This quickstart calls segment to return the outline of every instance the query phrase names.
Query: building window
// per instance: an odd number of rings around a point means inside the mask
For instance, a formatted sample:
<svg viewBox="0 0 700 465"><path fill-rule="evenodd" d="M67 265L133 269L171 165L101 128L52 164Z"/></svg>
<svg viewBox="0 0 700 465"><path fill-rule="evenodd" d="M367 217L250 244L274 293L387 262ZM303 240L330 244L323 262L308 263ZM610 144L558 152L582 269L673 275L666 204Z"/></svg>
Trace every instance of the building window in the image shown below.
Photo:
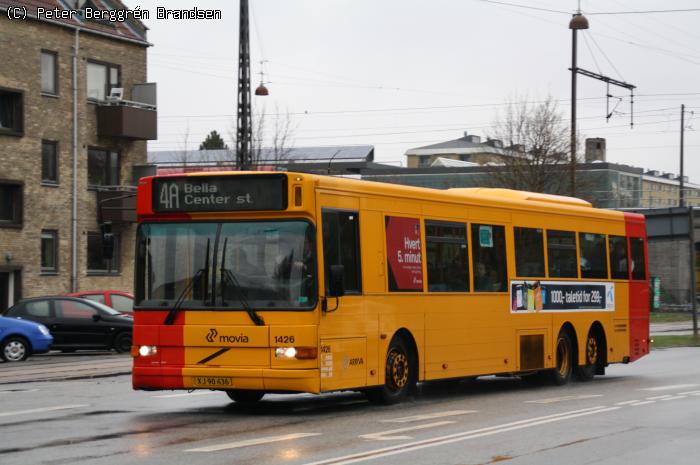
<svg viewBox="0 0 700 465"><path fill-rule="evenodd" d="M103 63L87 62L87 95L88 99L101 101L105 100L112 88L116 87L120 87L120 66Z"/></svg>
<svg viewBox="0 0 700 465"><path fill-rule="evenodd" d="M58 56L57 52L47 51L41 51L41 78L42 92L47 94L58 95Z"/></svg>
<svg viewBox="0 0 700 465"><path fill-rule="evenodd" d="M23 202L22 197L22 185L17 183L0 183L0 227L21 227L22 223L22 206Z"/></svg>
<svg viewBox="0 0 700 465"><path fill-rule="evenodd" d="M0 134L19 135L23 135L23 95L21 91L17 91L6 89L0 89Z"/></svg>
<svg viewBox="0 0 700 465"><path fill-rule="evenodd" d="M41 273L55 273L58 269L58 233L54 230L43 230L41 234Z"/></svg>
<svg viewBox="0 0 700 465"><path fill-rule="evenodd" d="M42 183L51 184L58 184L58 143L53 141L42 140Z"/></svg>
<svg viewBox="0 0 700 465"><path fill-rule="evenodd" d="M360 293L362 289L361 282L360 266L359 221L357 212L323 210L322 216L323 252L327 291L329 284L328 279L332 265L343 265L344 269L343 283L345 292L352 293Z"/></svg>
<svg viewBox="0 0 700 465"><path fill-rule="evenodd" d="M469 292L469 271L466 224L431 221L425 221L428 291L433 292Z"/></svg>
<svg viewBox="0 0 700 465"><path fill-rule="evenodd" d="M88 187L105 186L114 186L119 185L120 179L120 173L119 153L100 149L89 148L88 151Z"/></svg>
<svg viewBox="0 0 700 465"><path fill-rule="evenodd" d="M104 258L102 234L98 232L89 232L87 236L87 272L98 274L115 274L119 272L120 267L119 256L120 258L119 236L114 235L114 243L113 258L110 260Z"/></svg>

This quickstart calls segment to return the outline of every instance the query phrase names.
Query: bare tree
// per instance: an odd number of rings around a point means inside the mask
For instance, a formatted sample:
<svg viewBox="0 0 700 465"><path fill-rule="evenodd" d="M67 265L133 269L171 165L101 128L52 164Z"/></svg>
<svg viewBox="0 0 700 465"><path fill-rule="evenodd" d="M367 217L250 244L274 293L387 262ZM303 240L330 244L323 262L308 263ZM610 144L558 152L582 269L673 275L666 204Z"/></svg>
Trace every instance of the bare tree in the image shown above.
<svg viewBox="0 0 700 465"><path fill-rule="evenodd" d="M252 148L252 160L253 166L277 165L287 160L293 146L293 136L295 128L288 110L283 114L275 104L275 113L271 115L267 113L266 107L263 106L261 110L253 115ZM236 127L234 122L229 133L234 148L236 145ZM236 158L235 149L226 155L229 159L220 161L235 162Z"/></svg>
<svg viewBox="0 0 700 465"><path fill-rule="evenodd" d="M189 142L190 128L188 123L182 135L182 142L181 146L182 150L176 152L176 155L173 160L175 162L181 164L186 167L191 160L191 156L190 151L188 146Z"/></svg>
<svg viewBox="0 0 700 465"><path fill-rule="evenodd" d="M564 194L568 187L568 172L570 137L568 128L563 122L563 116L558 110L556 102L551 96L541 103L530 103L524 98L517 98L508 103L503 113L496 118L493 125L493 133L489 137L503 141L504 146L501 158L502 167L494 168L491 177L493 187L502 187L514 189L555 194Z"/></svg>

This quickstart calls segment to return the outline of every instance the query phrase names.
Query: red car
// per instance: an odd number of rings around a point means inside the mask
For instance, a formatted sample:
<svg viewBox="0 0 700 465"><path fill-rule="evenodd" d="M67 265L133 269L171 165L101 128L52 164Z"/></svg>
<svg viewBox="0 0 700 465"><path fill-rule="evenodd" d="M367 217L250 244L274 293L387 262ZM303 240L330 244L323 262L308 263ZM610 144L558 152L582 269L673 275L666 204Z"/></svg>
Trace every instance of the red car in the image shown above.
<svg viewBox="0 0 700 465"><path fill-rule="evenodd" d="M67 294L65 295L79 297L104 304L122 313L131 315L133 312L133 305L134 299L133 295L125 292L117 291L85 291L83 292Z"/></svg>

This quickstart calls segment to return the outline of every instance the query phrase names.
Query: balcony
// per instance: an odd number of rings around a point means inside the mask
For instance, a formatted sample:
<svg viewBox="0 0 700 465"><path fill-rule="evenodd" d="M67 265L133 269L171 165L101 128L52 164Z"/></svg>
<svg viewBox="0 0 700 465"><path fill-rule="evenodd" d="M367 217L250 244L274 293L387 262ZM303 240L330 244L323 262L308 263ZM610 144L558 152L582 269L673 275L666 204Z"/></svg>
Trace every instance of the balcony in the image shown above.
<svg viewBox="0 0 700 465"><path fill-rule="evenodd" d="M132 223L136 223L136 188L129 186L102 186L97 192L98 220L100 224L107 223L117 224Z"/></svg>
<svg viewBox="0 0 700 465"><path fill-rule="evenodd" d="M155 84L141 84L133 87L131 95L133 100L126 100L122 98L123 88L113 88L106 100L98 102L97 113L97 132L99 137L113 137L134 140L157 140L157 113Z"/></svg>

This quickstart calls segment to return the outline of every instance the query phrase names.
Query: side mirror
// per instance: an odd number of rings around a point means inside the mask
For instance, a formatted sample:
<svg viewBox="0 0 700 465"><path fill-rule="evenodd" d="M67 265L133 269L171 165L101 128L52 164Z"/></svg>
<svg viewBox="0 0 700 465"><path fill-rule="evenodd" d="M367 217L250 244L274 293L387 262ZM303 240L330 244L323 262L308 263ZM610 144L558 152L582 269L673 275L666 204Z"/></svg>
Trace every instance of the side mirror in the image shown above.
<svg viewBox="0 0 700 465"><path fill-rule="evenodd" d="M100 314L93 314L92 317L93 321L96 322L100 321L102 318Z"/></svg>
<svg viewBox="0 0 700 465"><path fill-rule="evenodd" d="M344 265L331 265L330 268L328 280L328 288L326 294L332 297L340 297L344 295Z"/></svg>

